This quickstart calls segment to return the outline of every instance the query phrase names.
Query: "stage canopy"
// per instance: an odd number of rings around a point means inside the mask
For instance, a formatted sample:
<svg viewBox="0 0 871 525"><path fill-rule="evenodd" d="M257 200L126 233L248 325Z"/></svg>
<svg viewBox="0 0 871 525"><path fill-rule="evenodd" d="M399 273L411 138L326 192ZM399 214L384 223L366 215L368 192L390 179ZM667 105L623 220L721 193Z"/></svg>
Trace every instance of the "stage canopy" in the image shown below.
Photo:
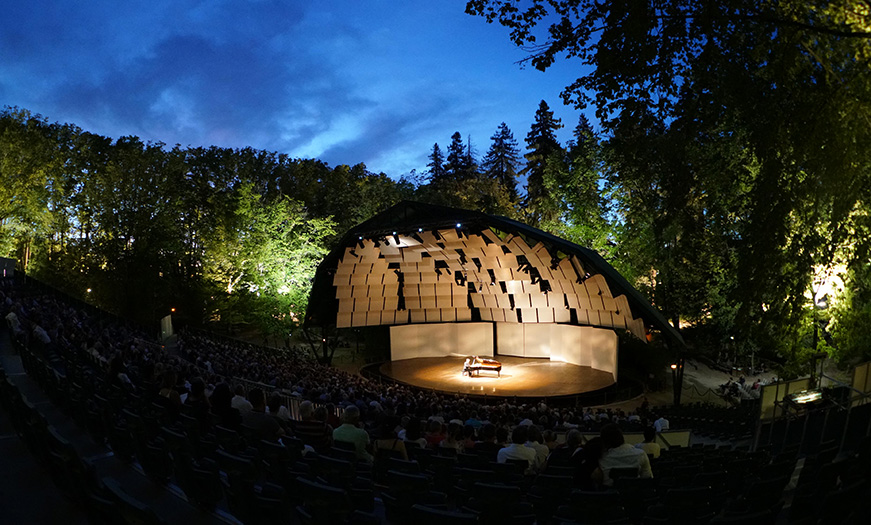
<svg viewBox="0 0 871 525"><path fill-rule="evenodd" d="M307 325L343 328L428 323L485 322L530 324L551 323L597 327L629 332L644 341L649 328L662 332L670 344L684 345L681 337L654 307L611 266L598 253L505 217L415 202L404 201L349 230L317 269L305 321Z"/></svg>

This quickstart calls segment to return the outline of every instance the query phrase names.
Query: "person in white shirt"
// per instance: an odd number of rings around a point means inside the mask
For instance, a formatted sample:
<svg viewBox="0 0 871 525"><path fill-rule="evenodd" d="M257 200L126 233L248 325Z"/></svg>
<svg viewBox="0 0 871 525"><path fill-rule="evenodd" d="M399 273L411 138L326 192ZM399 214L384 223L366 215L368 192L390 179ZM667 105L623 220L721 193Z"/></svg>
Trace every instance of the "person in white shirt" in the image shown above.
<svg viewBox="0 0 871 525"><path fill-rule="evenodd" d="M658 433L669 430L669 421L663 416L662 416L654 422L654 430Z"/></svg>
<svg viewBox="0 0 871 525"><path fill-rule="evenodd" d="M614 424L608 424L603 426L600 432L601 441L605 451L599 463L603 478L602 483L609 488L615 483L610 476L611 468L634 468L638 470L638 476L642 478L652 478L653 476L649 459L646 452L626 443L623 435L618 425Z"/></svg>
<svg viewBox="0 0 871 525"><path fill-rule="evenodd" d="M518 426L515 427L512 433L512 443L497 452L497 463L506 463L508 459L517 459L526 460L529 466L527 470L529 472L534 471L537 454L535 449L525 446L528 436L528 426Z"/></svg>
<svg viewBox="0 0 871 525"><path fill-rule="evenodd" d="M542 435L537 426L528 426L528 439L524 445L536 451L536 458L534 466L536 470L541 470L550 453L550 449L543 441Z"/></svg>
<svg viewBox="0 0 871 525"><path fill-rule="evenodd" d="M243 414L252 410L253 406L247 399L245 396L243 386L240 384L236 386L234 397L231 400L231 407L237 410L242 414Z"/></svg>

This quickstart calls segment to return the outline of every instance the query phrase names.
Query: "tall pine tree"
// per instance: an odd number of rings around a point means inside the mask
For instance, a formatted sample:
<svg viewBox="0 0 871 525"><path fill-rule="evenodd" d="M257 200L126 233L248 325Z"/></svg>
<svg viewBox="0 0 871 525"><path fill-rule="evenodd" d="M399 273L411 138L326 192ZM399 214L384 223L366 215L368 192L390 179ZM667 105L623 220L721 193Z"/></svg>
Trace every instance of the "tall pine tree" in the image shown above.
<svg viewBox="0 0 871 525"><path fill-rule="evenodd" d="M610 247L609 234L611 226L607 219L607 212L603 190L603 156L602 147L588 119L582 114L576 127L566 153L550 157L545 170L544 185L553 204L553 213L542 218L541 227L545 230L587 247L595 249L606 256Z"/></svg>
<svg viewBox="0 0 871 525"><path fill-rule="evenodd" d="M487 177L496 181L506 189L512 201L516 201L518 197L516 185L517 169L519 162L519 151L517 142L508 126L503 121L498 128L495 134L491 137L492 143L488 152L483 160L482 166L484 173Z"/></svg>
<svg viewBox="0 0 871 525"><path fill-rule="evenodd" d="M431 183L438 183L444 180L447 174L444 163L444 156L437 142L435 143L431 153L428 158L430 162L427 165Z"/></svg>
<svg viewBox="0 0 871 525"><path fill-rule="evenodd" d="M535 115L535 119L527 136L526 141L528 153L524 155L528 165L519 173L527 176L527 189L526 206L533 221L537 222L546 217L552 215L552 208L544 182L544 176L547 164L551 157L562 154L563 150L556 138L555 131L563 127L560 119L556 119L546 102L542 100Z"/></svg>
<svg viewBox="0 0 871 525"><path fill-rule="evenodd" d="M455 181L461 181L474 178L477 174L477 169L470 140L467 145L463 144L461 133L457 131L451 137L451 143L448 148L447 162L445 166L446 174L446 178Z"/></svg>

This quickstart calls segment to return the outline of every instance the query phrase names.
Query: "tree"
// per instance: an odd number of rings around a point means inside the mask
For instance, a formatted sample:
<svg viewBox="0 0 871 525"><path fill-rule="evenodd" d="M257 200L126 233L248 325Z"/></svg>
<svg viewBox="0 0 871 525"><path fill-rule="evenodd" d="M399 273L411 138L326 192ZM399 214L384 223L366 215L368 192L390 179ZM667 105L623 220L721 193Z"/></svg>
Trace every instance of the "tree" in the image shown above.
<svg viewBox="0 0 871 525"><path fill-rule="evenodd" d="M531 218L535 222L552 220L556 214L555 208L544 182L548 162L556 155L562 154L563 150L556 138L555 131L562 128L561 119L555 119L552 112L546 102L542 99L536 112L534 121L526 138L527 152L524 156L527 162L520 174L527 177L527 188L526 205Z"/></svg>
<svg viewBox="0 0 871 525"><path fill-rule="evenodd" d="M497 129L496 133L491 137L492 143L482 163L483 172L489 178L495 180L506 189L511 200L516 201L518 197L516 186L516 179L518 175L517 169L520 163L518 145L507 125L503 121Z"/></svg>
<svg viewBox="0 0 871 525"><path fill-rule="evenodd" d="M458 130L451 137L451 141L447 151L447 161L445 168L447 174L447 178L453 180L460 180L463 174L466 170L466 161L465 148L462 141L462 136Z"/></svg>
<svg viewBox="0 0 871 525"><path fill-rule="evenodd" d="M604 191L605 166L603 149L586 116L581 115L574 131L574 138L568 145L568 152L559 151L552 155L545 167L543 184L547 193L551 196L555 209L541 224L542 228L554 234L595 250L606 256L610 255L611 248L612 226L606 217L608 213Z"/></svg>
<svg viewBox="0 0 871 525"><path fill-rule="evenodd" d="M793 0L763 3L742 1L597 2L592 0L534 0L521 10L513 1L468 1L466 11L509 27L512 41L531 50L528 62L544 71L560 57L581 61L585 73L563 91L563 99L580 107L593 104L606 136L612 172L608 184L620 202L621 228L658 243L647 261L663 293L672 300L671 317L693 318L711 326L734 329L747 344L794 354L808 310L806 294L815 268L831 263L834 253L853 242L852 253L863 253L870 240L857 234L868 211L871 171L866 153L871 143L871 81L867 74L871 57L871 13L864 2L810 3ZM680 285L693 292L693 300L678 307ZM718 312L712 307L728 303L733 305Z"/></svg>
<svg viewBox="0 0 871 525"><path fill-rule="evenodd" d="M437 183L445 179L446 176L445 161L443 154L437 142L435 143L431 152L428 158L429 162L427 165L431 183Z"/></svg>

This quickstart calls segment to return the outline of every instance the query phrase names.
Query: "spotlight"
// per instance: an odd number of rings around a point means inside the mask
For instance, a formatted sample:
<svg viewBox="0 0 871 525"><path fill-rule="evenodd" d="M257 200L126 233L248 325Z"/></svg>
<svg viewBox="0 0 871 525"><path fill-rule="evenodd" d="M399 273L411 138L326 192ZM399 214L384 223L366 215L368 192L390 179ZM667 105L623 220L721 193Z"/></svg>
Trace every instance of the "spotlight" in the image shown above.
<svg viewBox="0 0 871 525"><path fill-rule="evenodd" d="M418 228L418 233L422 233L423 232L423 228Z"/></svg>
<svg viewBox="0 0 871 525"><path fill-rule="evenodd" d="M393 238L397 246L400 244L400 240L399 237L396 232L393 232Z"/></svg>
<svg viewBox="0 0 871 525"><path fill-rule="evenodd" d="M358 239L357 244L361 249L364 248L363 238L361 235Z"/></svg>
<svg viewBox="0 0 871 525"><path fill-rule="evenodd" d="M457 223L456 226L457 229L459 229L463 226L462 225L461 223Z"/></svg>

